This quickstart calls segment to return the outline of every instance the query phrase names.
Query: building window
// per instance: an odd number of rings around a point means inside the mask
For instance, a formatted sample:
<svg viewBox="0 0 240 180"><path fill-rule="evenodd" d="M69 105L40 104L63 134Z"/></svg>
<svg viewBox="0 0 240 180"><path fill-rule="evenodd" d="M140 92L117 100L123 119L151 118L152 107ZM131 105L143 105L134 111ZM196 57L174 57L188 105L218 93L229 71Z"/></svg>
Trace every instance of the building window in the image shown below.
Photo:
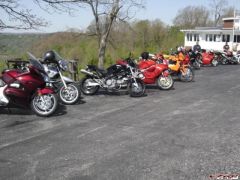
<svg viewBox="0 0 240 180"><path fill-rule="evenodd" d="M221 40L221 35L217 34L214 34L213 37L213 41L216 42L220 42Z"/></svg>
<svg viewBox="0 0 240 180"><path fill-rule="evenodd" d="M187 41L199 41L199 34L195 34L187 33Z"/></svg>
<svg viewBox="0 0 240 180"><path fill-rule="evenodd" d="M193 41L193 34L189 33L187 35L187 41Z"/></svg>
<svg viewBox="0 0 240 180"><path fill-rule="evenodd" d="M199 41L199 34L194 34L194 41Z"/></svg>
<svg viewBox="0 0 240 180"><path fill-rule="evenodd" d="M235 42L239 43L240 41L240 35L234 35L234 42Z"/></svg>
<svg viewBox="0 0 240 180"><path fill-rule="evenodd" d="M229 42L230 40L230 35L229 34L225 34L223 35L222 36L222 42Z"/></svg>
<svg viewBox="0 0 240 180"><path fill-rule="evenodd" d="M214 41L214 37L213 34L207 34L206 37L206 41Z"/></svg>

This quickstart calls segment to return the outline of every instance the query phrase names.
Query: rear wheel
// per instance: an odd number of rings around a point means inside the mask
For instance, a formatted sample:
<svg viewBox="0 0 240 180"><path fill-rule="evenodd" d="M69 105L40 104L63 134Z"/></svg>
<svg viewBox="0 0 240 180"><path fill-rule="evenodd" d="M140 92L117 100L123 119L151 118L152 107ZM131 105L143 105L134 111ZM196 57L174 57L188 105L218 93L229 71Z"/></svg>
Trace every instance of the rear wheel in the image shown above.
<svg viewBox="0 0 240 180"><path fill-rule="evenodd" d="M157 80L157 84L160 89L163 90L170 90L173 86L174 82L171 75L169 75L165 77L164 77L161 75L160 75Z"/></svg>
<svg viewBox="0 0 240 180"><path fill-rule="evenodd" d="M81 93L78 85L74 83L70 83L69 85L68 83L66 89L64 85L63 84L59 91L59 96L62 102L69 105L72 104L76 104L79 99L81 95Z"/></svg>
<svg viewBox="0 0 240 180"><path fill-rule="evenodd" d="M83 78L80 82L80 88L83 93L83 94L88 95L92 95L96 94L99 89L99 86L90 86L90 83L95 83L95 82L92 78L88 77Z"/></svg>
<svg viewBox="0 0 240 180"><path fill-rule="evenodd" d="M140 97L144 95L145 91L145 85L142 80L138 79L137 78L135 83L134 81L130 83L129 84L129 93L131 97Z"/></svg>
<svg viewBox="0 0 240 180"><path fill-rule="evenodd" d="M218 60L214 59L213 59L211 63L212 65L212 66L216 67L218 64Z"/></svg>
<svg viewBox="0 0 240 180"><path fill-rule="evenodd" d="M57 108L58 102L56 95L54 94L38 95L36 94L33 98L31 102L31 108L33 112L39 116L45 117L49 116L53 114Z"/></svg>

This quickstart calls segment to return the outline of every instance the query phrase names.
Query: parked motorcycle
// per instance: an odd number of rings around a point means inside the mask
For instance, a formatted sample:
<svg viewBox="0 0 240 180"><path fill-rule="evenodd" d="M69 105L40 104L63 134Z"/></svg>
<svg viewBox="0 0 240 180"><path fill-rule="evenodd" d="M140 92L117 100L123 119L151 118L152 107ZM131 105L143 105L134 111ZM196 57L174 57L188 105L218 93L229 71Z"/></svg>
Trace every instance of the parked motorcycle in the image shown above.
<svg viewBox="0 0 240 180"><path fill-rule="evenodd" d="M146 57L141 59L138 64L138 68L140 69L143 74L145 78L143 80L145 84L157 84L158 88L164 90L168 90L172 88L174 84L174 82L171 75L170 74L168 69L168 65L164 63L162 59L159 59L162 57L156 55L155 58L157 59L153 60L149 59L149 57ZM146 56L148 56L146 51Z"/></svg>
<svg viewBox="0 0 240 180"><path fill-rule="evenodd" d="M63 103L68 105L77 103L79 99L81 96L81 92L78 84L76 83L71 79L63 75L61 71L66 71L68 68L67 60L66 62L57 52L53 51L49 51L45 53L43 60L43 64L44 68L51 80L51 83L58 93L60 99Z"/></svg>
<svg viewBox="0 0 240 180"><path fill-rule="evenodd" d="M190 49L191 50L187 51L185 58L185 61L188 61L191 66L195 69L200 69L201 65L201 55L197 52L195 52ZM183 64L189 64L184 62L183 62Z"/></svg>
<svg viewBox="0 0 240 180"><path fill-rule="evenodd" d="M237 60L238 64L240 64L240 51L239 51L234 55Z"/></svg>
<svg viewBox="0 0 240 180"><path fill-rule="evenodd" d="M29 52L30 60L30 64L28 67L28 71L23 71L16 69L3 70L0 80L0 107L20 107L27 108L30 106L32 111L37 115L45 117L53 114L57 108L58 101L53 88L49 86L49 78L44 69L41 63Z"/></svg>
<svg viewBox="0 0 240 180"><path fill-rule="evenodd" d="M168 62L168 66L170 70L171 75L176 76L182 81L185 82L190 82L194 80L194 72L191 66L188 64L183 63L183 61L178 58L179 57L175 55L171 55L167 58L169 58Z"/></svg>
<svg viewBox="0 0 240 180"><path fill-rule="evenodd" d="M216 67L219 63L217 55L211 50L209 52L203 51L201 55L201 65L210 65Z"/></svg>
<svg viewBox="0 0 240 180"><path fill-rule="evenodd" d="M234 65L238 64L238 60L236 56L235 57L231 51L225 51L223 52L218 52L216 53L218 61L222 64L224 65L229 64L236 64Z"/></svg>
<svg viewBox="0 0 240 180"><path fill-rule="evenodd" d="M139 97L144 95L145 91L145 85L142 80L144 77L142 73L134 66L136 66L134 62L130 59L128 59L128 63L124 63L124 62L116 64L111 66L105 70L99 69L97 66L93 65L87 65L87 69L83 69L79 70L83 73L87 75L80 81L80 88L85 95L92 95L97 93L100 87L104 89L109 92L118 92L125 89L127 91L128 91L131 97Z"/></svg>

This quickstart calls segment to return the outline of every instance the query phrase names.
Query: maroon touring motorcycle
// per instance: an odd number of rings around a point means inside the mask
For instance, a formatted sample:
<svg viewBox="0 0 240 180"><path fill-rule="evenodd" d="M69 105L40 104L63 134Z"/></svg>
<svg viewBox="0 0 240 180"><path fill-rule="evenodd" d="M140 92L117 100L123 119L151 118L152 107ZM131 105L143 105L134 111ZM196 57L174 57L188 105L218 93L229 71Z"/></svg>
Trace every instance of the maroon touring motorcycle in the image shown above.
<svg viewBox="0 0 240 180"><path fill-rule="evenodd" d="M0 107L19 107L28 108L30 107L33 112L39 116L43 116L44 117L52 115L55 111L57 109L58 101L53 88L50 86L49 79L41 63L30 53L28 53L30 57L29 64L26 71L22 71L18 69L10 69L2 71L2 76L0 76Z"/></svg>

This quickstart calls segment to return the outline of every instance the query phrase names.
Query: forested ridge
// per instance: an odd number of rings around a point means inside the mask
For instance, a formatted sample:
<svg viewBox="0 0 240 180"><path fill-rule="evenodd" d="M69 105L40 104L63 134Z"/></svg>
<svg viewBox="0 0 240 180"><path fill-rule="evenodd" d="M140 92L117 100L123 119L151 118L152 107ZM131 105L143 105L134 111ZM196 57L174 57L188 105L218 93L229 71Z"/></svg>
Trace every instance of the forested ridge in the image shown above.
<svg viewBox="0 0 240 180"><path fill-rule="evenodd" d="M64 32L60 32L48 34L0 34L0 48L1 46L0 54L13 55L17 57L27 58L25 53L29 51L41 58L45 51L52 49L56 50L59 54L68 59L78 59L81 66L88 64L97 64L98 59L97 55L98 47L96 36L92 36L87 32L75 32L68 31ZM110 35L109 42L106 55L105 66L112 64L119 58L127 57L131 52L136 59L140 54L143 51L157 52L162 51L169 51L171 47L183 44L183 34L178 27L172 26L167 26L159 20L152 21L147 20L137 21L131 24L122 23L115 26Z"/></svg>

